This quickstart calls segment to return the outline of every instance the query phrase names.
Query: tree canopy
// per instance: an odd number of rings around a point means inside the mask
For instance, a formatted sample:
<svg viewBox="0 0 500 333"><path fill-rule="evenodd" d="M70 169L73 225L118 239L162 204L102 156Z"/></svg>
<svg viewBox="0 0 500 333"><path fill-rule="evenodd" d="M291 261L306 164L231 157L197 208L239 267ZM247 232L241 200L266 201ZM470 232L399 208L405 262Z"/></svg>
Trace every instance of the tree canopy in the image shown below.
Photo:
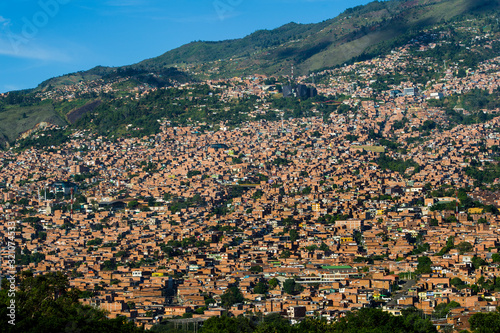
<svg viewBox="0 0 500 333"><path fill-rule="evenodd" d="M0 326L3 332L86 332L118 332L127 333L144 332L143 329L138 328L124 317L112 319L107 318L105 312L89 306L82 305L78 300L81 293L77 290L69 290L68 278L60 272L55 272L34 276L32 272L26 270L17 277L19 284L15 299L16 308L15 319L15 326L9 324L8 310L7 306L11 303L8 294L8 289L5 284L0 291ZM4 283L8 282L4 279Z"/></svg>
<svg viewBox="0 0 500 333"><path fill-rule="evenodd" d="M282 333L358 333L380 333L384 332L409 333L433 333L437 331L429 319L422 319L421 313L415 309L411 309L403 310L402 316L396 316L378 309L364 308L354 312L349 312L346 317L341 319L337 322L329 324L325 319L307 318L296 325L292 325L285 319L276 313L268 315L260 319L255 317L251 318L240 317L234 318L224 316L217 318L211 318L204 323L201 333L222 333L245 332L265 333L269 332Z"/></svg>
<svg viewBox="0 0 500 333"><path fill-rule="evenodd" d="M228 308L232 306L234 304L243 302L244 298L243 295L239 289L235 286L228 288L225 293L221 295L221 298L223 307Z"/></svg>

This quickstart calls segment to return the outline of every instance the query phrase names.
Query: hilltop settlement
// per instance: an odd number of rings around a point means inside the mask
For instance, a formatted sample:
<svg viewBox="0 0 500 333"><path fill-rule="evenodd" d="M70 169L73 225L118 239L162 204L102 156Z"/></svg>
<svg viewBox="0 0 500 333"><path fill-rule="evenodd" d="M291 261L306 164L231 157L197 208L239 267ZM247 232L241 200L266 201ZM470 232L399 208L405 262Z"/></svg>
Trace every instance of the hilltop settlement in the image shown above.
<svg viewBox="0 0 500 333"><path fill-rule="evenodd" d="M278 313L293 324L312 316L334 321L357 308L378 307L397 316L409 306L423 311L439 328L469 329L468 319L475 313L494 311L500 304L500 165L500 57L493 57L468 68L461 61L437 62L436 51L447 46L450 31L437 29L392 50L389 54L304 76L272 77L257 75L183 83L175 82L163 89L149 85L127 86L127 77L111 82L90 81L37 92L38 100L70 101L82 95L112 93L124 104L168 94L169 105L191 109L190 118L155 118L156 132L143 134L140 123L128 124L109 136L89 128L42 124L0 154L0 234L7 239L11 222L15 222L16 270L42 274L59 270L68 276L71 288L80 290L80 302L106 310L110 319L121 315L148 329L165 320L201 321L227 313L236 316ZM499 35L477 29L475 39L460 47L479 50L498 49ZM219 118L219 114L249 102L239 124ZM81 116L99 126L98 117L92 109ZM64 141L52 143L58 132L69 133ZM6 260L2 261L2 276L10 269ZM474 26L455 27L469 32ZM220 108L210 106L215 99Z"/></svg>

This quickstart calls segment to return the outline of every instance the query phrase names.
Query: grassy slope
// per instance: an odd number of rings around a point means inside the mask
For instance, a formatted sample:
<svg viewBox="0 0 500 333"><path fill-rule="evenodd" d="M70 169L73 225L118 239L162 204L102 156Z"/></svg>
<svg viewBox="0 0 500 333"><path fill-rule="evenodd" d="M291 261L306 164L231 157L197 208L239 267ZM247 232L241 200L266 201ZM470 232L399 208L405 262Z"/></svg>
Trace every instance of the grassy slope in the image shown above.
<svg viewBox="0 0 500 333"><path fill-rule="evenodd" d="M158 71L165 77L180 77L184 74L164 69L174 65L181 67L189 65L211 77L230 77L238 75L259 73L268 74L289 74L292 63L298 74L305 74L311 71L341 64L365 52L379 52L378 46L382 43L387 43L411 29L421 29L441 21L452 19L462 14L483 11L491 12L499 7L499 0L425 0L403 1L394 1L372 3L349 10L335 18L316 24L303 25L291 23L273 30L261 30L241 39L218 42L194 42L168 52L159 57L146 60L140 63L122 68L97 67L88 71L76 73L48 80L42 83L37 89L42 89L94 79L121 76L133 76L132 80L119 84L123 89L139 82L150 82L149 71ZM53 105L45 103L32 107L8 106L0 115L0 143L12 140L42 121L60 125L67 124L66 114L73 110L91 101L78 99L72 102L64 102ZM27 117L23 118L22 113L26 113Z"/></svg>
<svg viewBox="0 0 500 333"><path fill-rule="evenodd" d="M4 147L7 142L11 142L18 138L23 133L34 128L39 123L44 122L55 125L63 126L68 124L67 114L79 108L92 101L88 99L75 99L77 100L59 102L54 104L50 101L41 102L31 106L11 105L5 106L4 110L0 112L0 147Z"/></svg>
<svg viewBox="0 0 500 333"><path fill-rule="evenodd" d="M201 63L236 57L245 57L266 48L277 46L298 38L303 38L319 31L327 23L323 22L321 23L304 25L293 23L288 24L273 30L259 30L250 35L240 39L220 41L221 42L203 42L199 41L190 43L168 52L160 56L140 62L137 66L142 66L150 68L158 68L187 63Z"/></svg>
<svg viewBox="0 0 500 333"><path fill-rule="evenodd" d="M339 65L372 49L380 43L390 41L411 29L422 28L439 22L443 19L447 20L462 14L480 10L483 5L489 10L499 6L499 0L393 0L382 2L374 2L347 10L338 17L315 24L302 24L290 23L273 30L260 30L240 39L211 42L198 41L187 44L161 55L124 68L148 71L157 71L174 66L182 69L194 65L194 71L204 73L206 77L230 77L247 74L290 75L291 64L295 66L297 74L306 74L312 71ZM112 74L117 69L106 67L97 67L88 71L75 73L48 80L42 83L38 89L45 89L50 85L54 87L100 78L104 78Z"/></svg>
<svg viewBox="0 0 500 333"><path fill-rule="evenodd" d="M9 141L16 139L20 134L33 128L41 122L48 122L55 125L65 125L66 121L61 118L55 110L52 104L48 103L44 103L40 105L24 107L18 106L7 106L4 112L0 112L0 134L4 135ZM27 114L24 119L23 114Z"/></svg>
<svg viewBox="0 0 500 333"><path fill-rule="evenodd" d="M295 65L297 74L306 74L312 71L341 64L385 41L389 41L412 29L423 28L465 13L470 13L484 5L490 9L498 6L498 0L421 0L419 1L396 1L373 3L347 11L336 18L316 24L302 25L292 23L271 31L259 31L241 39L218 42L194 42L168 52L156 58L146 60L136 65L151 68L159 68L166 66L194 64L196 69L205 73L211 73L211 77L230 77L238 75L255 73L270 74L290 74L291 64Z"/></svg>

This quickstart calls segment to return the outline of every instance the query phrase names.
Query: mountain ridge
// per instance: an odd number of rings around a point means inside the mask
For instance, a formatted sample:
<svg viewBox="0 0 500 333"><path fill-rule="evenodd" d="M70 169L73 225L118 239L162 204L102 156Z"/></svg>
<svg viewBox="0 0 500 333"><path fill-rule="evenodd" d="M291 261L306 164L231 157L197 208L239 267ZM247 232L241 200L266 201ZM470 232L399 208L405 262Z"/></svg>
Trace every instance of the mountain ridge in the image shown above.
<svg viewBox="0 0 500 333"><path fill-rule="evenodd" d="M49 86L69 84L110 76L121 70L135 70L143 73L179 70L174 76L183 76L183 80L214 78L224 78L252 74L277 75L289 75L293 64L296 74L305 75L327 68L331 68L364 56L382 51L376 48L382 43L389 43L413 30L419 30L442 21L446 21L465 14L472 14L487 10L498 9L500 5L499 0L391 0L389 1L374 1L365 5L347 9L336 17L318 23L300 24L292 22L271 30L261 29L241 38L218 41L193 41L155 57L150 58L131 65L116 67L97 66L89 70L70 74L44 81L36 89L44 89Z"/></svg>
<svg viewBox="0 0 500 333"><path fill-rule="evenodd" d="M46 80L35 89L4 94L0 101L0 143L14 142L19 135L34 128L39 122L49 122L57 126L70 126L78 122L81 116L90 111L94 112L109 111L109 106L119 100L145 90L170 87L187 82L201 82L205 79L224 79L258 74L281 77L277 80L288 80L293 65L295 75L304 75L384 55L418 37L427 29L449 30L454 20L463 20L476 14L491 13L498 17L499 0L421 0L417 1L401 0L393 0L382 2L375 1L369 4L348 9L337 17L317 23L303 24L289 23L272 30L260 30L239 39L211 42L192 42L153 58L147 59L133 65L117 67L98 66L91 69ZM123 106L125 115L116 116L120 118L144 116L118 102L113 108L120 111ZM154 105L155 101L148 101L145 105ZM77 86L83 82L85 88L81 89ZM143 114L154 112L142 109ZM186 110L177 110L179 114ZM87 124L89 128L95 124Z"/></svg>
<svg viewBox="0 0 500 333"><path fill-rule="evenodd" d="M217 42L193 42L167 52L162 55L131 65L135 67L157 68L187 64L200 64L199 69L204 69L202 64L208 62L216 62L216 66L225 66L229 69L210 76L211 78L228 77L250 74L283 75L289 73L290 67L287 62L295 64L297 74L308 74L314 71L337 66L361 55L381 42L387 42L402 35L402 32L425 28L442 20L448 20L460 15L474 13L486 9L498 9L499 5L498 1L492 0L473 1L469 0L447 0L405 1L397 0L382 2L375 1L365 5L348 9L336 17L319 23L302 25L295 23L290 23L272 30L260 30L240 39ZM231 66L231 64L236 56L239 66ZM203 54L202 58L194 59L192 54ZM220 46L215 53L212 51L216 46ZM206 66L205 71L211 70L210 66ZM238 49L228 53L227 49Z"/></svg>

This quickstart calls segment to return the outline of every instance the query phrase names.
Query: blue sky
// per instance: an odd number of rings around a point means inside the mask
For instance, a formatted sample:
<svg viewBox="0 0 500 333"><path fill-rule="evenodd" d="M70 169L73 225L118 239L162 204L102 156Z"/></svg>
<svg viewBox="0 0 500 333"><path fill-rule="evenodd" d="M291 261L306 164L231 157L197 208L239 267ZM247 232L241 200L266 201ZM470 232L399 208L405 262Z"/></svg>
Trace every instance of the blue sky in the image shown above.
<svg viewBox="0 0 500 333"><path fill-rule="evenodd" d="M128 0L4 0L0 2L0 92L36 87L42 81L52 77L87 69L100 65L107 66L127 65L160 55L167 51L195 40L209 40L213 41L243 37L259 29L272 29L293 21L299 23L316 23L336 16L347 8L371 2L366 0L340 1L336 0Z"/></svg>

